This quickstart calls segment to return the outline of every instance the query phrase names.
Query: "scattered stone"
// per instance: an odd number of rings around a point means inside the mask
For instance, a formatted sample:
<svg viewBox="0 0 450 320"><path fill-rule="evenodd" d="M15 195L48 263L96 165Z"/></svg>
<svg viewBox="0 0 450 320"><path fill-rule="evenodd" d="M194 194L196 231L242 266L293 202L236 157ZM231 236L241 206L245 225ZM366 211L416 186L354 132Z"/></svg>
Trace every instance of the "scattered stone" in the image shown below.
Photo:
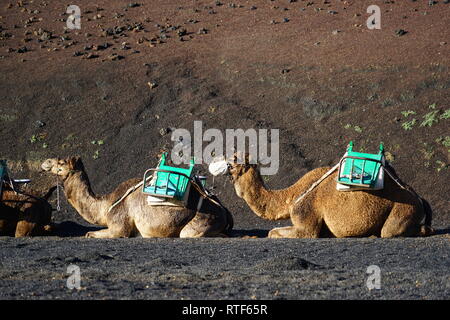
<svg viewBox="0 0 450 320"><path fill-rule="evenodd" d="M288 18L283 18L283 22L286 23L290 21Z"/></svg>
<svg viewBox="0 0 450 320"><path fill-rule="evenodd" d="M149 81L151 82L147 82L147 85L151 88L149 89L153 89L157 87L159 85L155 82Z"/></svg>
<svg viewBox="0 0 450 320"><path fill-rule="evenodd" d="M103 43L105 44L95 45L91 48L96 51L99 51L107 49L110 45L109 43Z"/></svg>
<svg viewBox="0 0 450 320"><path fill-rule="evenodd" d="M207 34L208 32L209 31L205 28L200 28L197 33L198 34Z"/></svg>
<svg viewBox="0 0 450 320"><path fill-rule="evenodd" d="M79 51L75 51L73 55L75 57L84 55L83 54L83 53Z"/></svg>
<svg viewBox="0 0 450 320"><path fill-rule="evenodd" d="M443 41L439 43L441 44L439 45L443 46L447 44L447 42ZM450 1L450 0L449 0L449 1Z"/></svg>
<svg viewBox="0 0 450 320"><path fill-rule="evenodd" d="M38 120L35 122L35 126L38 128L41 128L45 126L46 124L46 123L40 120Z"/></svg>
<svg viewBox="0 0 450 320"><path fill-rule="evenodd" d="M99 56L93 53L89 53L86 55L86 59L91 59L98 58Z"/></svg>
<svg viewBox="0 0 450 320"><path fill-rule="evenodd" d="M255 10L258 8L256 6L252 6L251 5L250 10Z"/></svg>
<svg viewBox="0 0 450 320"><path fill-rule="evenodd" d="M334 14L332 15L338 14L338 12L333 10L329 10L328 13L330 14Z"/></svg>
<svg viewBox="0 0 450 320"><path fill-rule="evenodd" d="M27 47L25 46L18 48L17 51L19 53L24 53L28 51Z"/></svg>
<svg viewBox="0 0 450 320"><path fill-rule="evenodd" d="M338 35L336 34L340 33L340 30L336 30L338 29L332 31L333 36L334 35Z"/></svg>
<svg viewBox="0 0 450 320"><path fill-rule="evenodd" d="M163 136L171 132L173 130L170 128L161 128L159 131L160 135Z"/></svg>
<svg viewBox="0 0 450 320"><path fill-rule="evenodd" d="M315 42L314 45L318 46L319 44L320 46L320 42Z"/></svg>
<svg viewBox="0 0 450 320"><path fill-rule="evenodd" d="M141 5L138 3L130 3L127 5L129 8L133 8L138 7Z"/></svg>
<svg viewBox="0 0 450 320"><path fill-rule="evenodd" d="M281 72L282 74L286 74L290 72L290 69L282 69Z"/></svg>
<svg viewBox="0 0 450 320"><path fill-rule="evenodd" d="M177 35L180 37L182 37L186 35L187 35L187 30L183 28L181 30L180 28L177 32Z"/></svg>
<svg viewBox="0 0 450 320"><path fill-rule="evenodd" d="M116 53L112 53L112 54L108 56L108 59L112 61L115 61L120 60L126 58L123 56L119 55Z"/></svg>
<svg viewBox="0 0 450 320"><path fill-rule="evenodd" d="M402 29L399 29L395 31L395 34L400 37L401 36L405 35L405 34L408 32Z"/></svg>

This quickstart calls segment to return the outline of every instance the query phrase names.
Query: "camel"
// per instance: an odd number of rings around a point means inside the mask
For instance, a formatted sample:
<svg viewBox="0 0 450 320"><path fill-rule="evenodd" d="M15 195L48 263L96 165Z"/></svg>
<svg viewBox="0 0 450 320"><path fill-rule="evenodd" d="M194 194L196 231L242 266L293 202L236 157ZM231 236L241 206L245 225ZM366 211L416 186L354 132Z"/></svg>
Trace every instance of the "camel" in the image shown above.
<svg viewBox="0 0 450 320"><path fill-rule="evenodd" d="M150 206L147 202L147 196L138 190L131 193L111 209L112 205L126 193L132 187L138 184L143 179L130 179L120 184L112 193L98 196L94 194L80 157L71 157L66 159L53 158L45 160L41 165L42 169L58 176L62 181L65 195L68 201L85 220L91 224L108 227L102 230L88 232L85 237L92 238L110 238L131 237L139 235L143 237L179 237L183 238L202 237L226 237L233 226L233 220L229 210L209 198L205 198L199 210L195 207L177 206Z"/></svg>
<svg viewBox="0 0 450 320"><path fill-rule="evenodd" d="M28 236L37 236L50 235L54 230L54 226L51 222L52 208L48 201L56 187L51 187L43 197L39 197L31 194L35 192L25 192L14 190L7 184L3 182L3 190L0 205L0 235L7 236L23 237Z"/></svg>
<svg viewBox="0 0 450 320"><path fill-rule="evenodd" d="M258 165L251 163L249 157L236 154L228 159L218 159L214 161L216 168L215 172L229 175L237 196L244 199L253 212L261 218L270 220L291 219L293 226L283 227L272 229L267 236L271 238L367 237L374 236L386 238L392 237L423 236L431 235L434 231L431 227L431 208L427 201L418 197L413 191L409 192L399 187L388 175L385 179L385 187L377 192L368 190L345 192L336 190L336 184L337 172L335 171L297 202L296 200L328 171L331 167L323 167L317 168L307 173L294 184L287 188L279 190L268 190L259 172ZM425 218L424 224L420 223Z"/></svg>

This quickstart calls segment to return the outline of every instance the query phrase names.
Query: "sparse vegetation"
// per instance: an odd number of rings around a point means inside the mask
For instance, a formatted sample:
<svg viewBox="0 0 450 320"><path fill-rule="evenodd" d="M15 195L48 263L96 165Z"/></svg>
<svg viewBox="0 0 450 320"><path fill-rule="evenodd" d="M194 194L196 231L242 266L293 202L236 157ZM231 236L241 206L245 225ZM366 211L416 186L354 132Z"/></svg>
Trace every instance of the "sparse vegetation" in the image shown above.
<svg viewBox="0 0 450 320"><path fill-rule="evenodd" d="M438 110L437 110L430 112L423 116L424 120L420 125L422 127L426 126L431 127L433 124L438 122L438 118L437 113L438 115Z"/></svg>
<svg viewBox="0 0 450 320"><path fill-rule="evenodd" d="M363 130L363 128L359 126L354 126L350 124L346 124L344 127L344 129L349 129L353 128L356 132L361 133Z"/></svg>
<svg viewBox="0 0 450 320"><path fill-rule="evenodd" d="M412 110L408 110L406 111L402 111L401 113L404 117L408 117L410 115L416 115L416 112Z"/></svg>
<svg viewBox="0 0 450 320"><path fill-rule="evenodd" d="M387 98L383 100L381 104L382 107L388 107L393 105L394 104L394 100L390 98Z"/></svg>
<svg viewBox="0 0 450 320"><path fill-rule="evenodd" d="M414 118L410 121L409 121L402 123L402 126L404 130L412 130L413 126L416 124L417 120Z"/></svg>
<svg viewBox="0 0 450 320"><path fill-rule="evenodd" d="M92 139L91 144L96 145L103 145L104 143L104 141L102 140L93 140Z"/></svg>
<svg viewBox="0 0 450 320"><path fill-rule="evenodd" d="M435 140L437 142L435 143L441 144L445 147L447 148L450 148L450 141L450 136L446 136L444 137L440 137ZM450 151L450 149L449 149L449 153Z"/></svg>
<svg viewBox="0 0 450 320"><path fill-rule="evenodd" d="M440 116L439 118L442 119L449 119L450 117L450 109L445 110L447 111L443 111L445 112L441 115Z"/></svg>
<svg viewBox="0 0 450 320"><path fill-rule="evenodd" d="M436 160L436 164L439 166L436 168L437 172L439 172L443 169L447 168L448 166L445 162L438 160Z"/></svg>
<svg viewBox="0 0 450 320"><path fill-rule="evenodd" d="M99 150L97 150L94 152L93 159L95 160L99 158Z"/></svg>

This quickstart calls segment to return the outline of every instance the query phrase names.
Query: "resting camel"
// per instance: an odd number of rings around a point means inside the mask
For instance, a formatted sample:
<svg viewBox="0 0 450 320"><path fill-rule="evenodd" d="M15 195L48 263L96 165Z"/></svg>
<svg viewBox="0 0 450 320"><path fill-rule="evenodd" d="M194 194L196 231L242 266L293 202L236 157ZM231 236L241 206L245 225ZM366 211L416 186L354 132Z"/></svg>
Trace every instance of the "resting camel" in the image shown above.
<svg viewBox="0 0 450 320"><path fill-rule="evenodd" d="M89 180L80 157L73 157L65 159L48 159L41 164L42 169L58 176L63 182L64 192L68 201L83 218L90 223L108 228L97 231L88 232L85 237L94 238L108 238L131 237L139 234L143 237L211 237L226 236L233 226L233 218L227 209L206 198L198 211L196 207L166 206L150 206L147 202L147 196L138 189L131 193L110 210L111 206L126 193L128 189L139 183L143 179L131 179L122 183L110 194L98 196L93 193Z"/></svg>
<svg viewBox="0 0 450 320"><path fill-rule="evenodd" d="M51 222L52 208L48 200L56 187L50 188L46 195L41 198L31 194L20 191L15 192L8 184L3 183L3 188L2 197L0 203L0 235L7 236L23 237L28 236L39 236L52 234L53 226Z"/></svg>
<svg viewBox="0 0 450 320"><path fill-rule="evenodd" d="M214 161L216 166L222 167L220 174L228 173L238 196L244 199L253 212L261 218L270 220L291 219L293 226L272 229L268 236L272 238L308 238L331 237L360 237L377 236L386 237L425 236L433 233L431 226L431 209L428 203L424 199L420 199L413 191L409 192L399 187L389 176L385 176L385 185L383 189L376 191L360 191L344 192L336 190L337 170L325 179L296 203L296 200L328 171L330 167L317 168L307 173L294 184L286 189L278 190L268 190L265 186L256 164L251 164L248 156L243 157L236 154L228 160L223 159ZM421 223L425 217L425 223Z"/></svg>

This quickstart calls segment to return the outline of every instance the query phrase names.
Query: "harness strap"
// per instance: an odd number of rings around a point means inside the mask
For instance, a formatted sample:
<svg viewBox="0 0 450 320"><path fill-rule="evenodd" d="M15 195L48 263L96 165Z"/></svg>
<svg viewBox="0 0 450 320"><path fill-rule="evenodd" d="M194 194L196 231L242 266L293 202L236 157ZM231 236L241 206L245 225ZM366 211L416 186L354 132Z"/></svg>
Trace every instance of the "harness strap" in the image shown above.
<svg viewBox="0 0 450 320"><path fill-rule="evenodd" d="M316 187L324 180L336 170L338 169L339 165L339 163L338 163L321 177L321 178L311 185L311 187L300 195L296 200L294 203L296 204L297 203L301 200L310 192Z"/></svg>

